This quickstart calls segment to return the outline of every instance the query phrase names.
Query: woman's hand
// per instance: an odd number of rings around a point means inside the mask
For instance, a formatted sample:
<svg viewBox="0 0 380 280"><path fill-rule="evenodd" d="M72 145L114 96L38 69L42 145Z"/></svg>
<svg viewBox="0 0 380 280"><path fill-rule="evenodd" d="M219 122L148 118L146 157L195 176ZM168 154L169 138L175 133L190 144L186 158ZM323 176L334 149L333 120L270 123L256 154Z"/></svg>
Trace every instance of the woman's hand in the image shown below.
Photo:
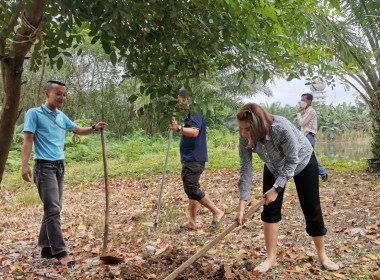
<svg viewBox="0 0 380 280"><path fill-rule="evenodd" d="M239 226L243 225L244 224L246 220L243 216L244 216L245 208L247 202L244 200L240 200L239 202L238 209L236 217L236 221L237 221Z"/></svg>
<svg viewBox="0 0 380 280"><path fill-rule="evenodd" d="M277 191L276 191L275 187L272 187L271 189L266 192L263 196L263 197L267 199L266 200L265 205L267 205L272 202L276 200L278 195Z"/></svg>

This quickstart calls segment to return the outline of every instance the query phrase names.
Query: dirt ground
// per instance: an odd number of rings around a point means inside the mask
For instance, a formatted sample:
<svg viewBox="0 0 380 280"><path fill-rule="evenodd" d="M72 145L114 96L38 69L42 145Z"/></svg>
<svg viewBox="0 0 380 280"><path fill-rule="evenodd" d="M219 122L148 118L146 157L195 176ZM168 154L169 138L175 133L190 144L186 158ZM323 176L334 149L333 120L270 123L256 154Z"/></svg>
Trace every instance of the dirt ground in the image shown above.
<svg viewBox="0 0 380 280"><path fill-rule="evenodd" d="M71 269L57 265L56 260L40 258L40 251L36 244L42 212L41 204L28 206L20 202L20 190L11 191L4 186L0 187L0 206L2 217L0 224L0 279L163 279L234 222L238 201L238 192L237 188L238 172L229 170L207 171L202 175L201 185L209 194L212 200L226 212L226 218L223 224L214 230L209 227L213 216L204 207L199 210L198 222L202 224L202 228L196 231L180 230L180 225L186 221L187 201L178 174L167 174L158 228L148 226L154 222L161 179L161 174L155 174L140 178L116 178L110 183L111 193L110 231L108 253L123 258L122 264L114 265L103 264L99 259L102 247L105 199L103 182L84 183L77 185L66 184L61 222L68 249L74 257L76 265ZM176 278L185 280L206 279L234 279L380 279L380 180L377 175L360 172L335 172L331 170L329 182L320 184L320 195L325 224L328 231L326 238L326 249L329 256L340 265L341 269L336 272L327 271L319 265L311 239L304 231L304 220L292 180L287 184L278 244L278 266L265 274L259 276L254 268L266 258L262 227L258 210L254 218L228 235ZM261 191L261 172L257 171L254 175L251 204L258 203Z"/></svg>

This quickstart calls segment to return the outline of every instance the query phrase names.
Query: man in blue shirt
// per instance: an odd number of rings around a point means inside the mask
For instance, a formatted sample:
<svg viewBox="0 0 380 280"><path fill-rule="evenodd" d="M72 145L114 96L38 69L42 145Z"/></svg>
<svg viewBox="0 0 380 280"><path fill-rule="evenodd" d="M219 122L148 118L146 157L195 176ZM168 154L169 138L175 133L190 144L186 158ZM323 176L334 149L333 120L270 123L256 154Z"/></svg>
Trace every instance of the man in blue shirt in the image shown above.
<svg viewBox="0 0 380 280"><path fill-rule="evenodd" d="M62 207L62 201L64 174L64 155L63 150L66 131L72 131L77 134L82 135L87 135L97 130L106 128L108 124L101 122L91 127L79 127L74 123L62 112L58 108L62 107L66 98L66 87L64 83L56 81L48 81L45 86L44 91L46 99L45 105L36 108L32 108L27 111L24 127L24 141L21 154L22 160L22 177L25 181L30 182L32 177L32 173L28 163L33 145L35 153L34 156L35 164L33 170L33 179L38 189L39 194L44 206L44 214L40 230L38 241L38 246L42 247L41 256L45 258L56 258L60 264L73 267L75 264L72 258L67 251L63 237L60 222L60 214Z"/></svg>
<svg viewBox="0 0 380 280"><path fill-rule="evenodd" d="M170 128L174 131L181 133L180 148L180 152L182 167L182 171L181 175L185 192L189 199L189 222L183 225L184 228L195 230L201 226L196 223L197 210L199 203L209 209L213 215L213 220L211 224L213 228L220 222L224 215L224 212L215 206L213 202L209 199L208 195L201 190L199 182L200 176L203 172L205 167L205 163L208 159L207 153L206 130L206 121L199 114L191 115L189 112L184 119L184 126L178 125L177 121L172 121ZM183 107L187 106L188 98L185 88L181 88L178 97L179 105Z"/></svg>

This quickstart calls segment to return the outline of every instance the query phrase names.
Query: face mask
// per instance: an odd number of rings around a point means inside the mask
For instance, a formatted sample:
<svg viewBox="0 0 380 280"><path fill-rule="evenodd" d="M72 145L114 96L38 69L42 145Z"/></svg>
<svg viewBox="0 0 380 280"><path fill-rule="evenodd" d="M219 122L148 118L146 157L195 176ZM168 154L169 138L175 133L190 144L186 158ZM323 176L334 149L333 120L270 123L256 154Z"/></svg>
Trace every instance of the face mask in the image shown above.
<svg viewBox="0 0 380 280"><path fill-rule="evenodd" d="M307 104L306 102L302 101L300 101L300 107L302 108L306 108Z"/></svg>

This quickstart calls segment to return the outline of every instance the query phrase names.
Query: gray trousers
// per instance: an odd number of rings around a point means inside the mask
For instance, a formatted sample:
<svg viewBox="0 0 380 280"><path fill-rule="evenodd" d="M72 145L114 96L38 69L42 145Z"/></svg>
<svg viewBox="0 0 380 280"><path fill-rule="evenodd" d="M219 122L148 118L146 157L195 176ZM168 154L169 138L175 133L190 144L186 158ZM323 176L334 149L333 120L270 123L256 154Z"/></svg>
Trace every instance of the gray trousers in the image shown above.
<svg viewBox="0 0 380 280"><path fill-rule="evenodd" d="M58 253L66 252L66 248L61 228L60 219L60 214L62 207L63 184L64 180L64 164L55 162L47 163L41 163L37 162L34 166L33 171L33 179L38 189L39 195L43 203L44 212L38 240L38 246L43 247L50 247L53 255L60 254Z"/></svg>

